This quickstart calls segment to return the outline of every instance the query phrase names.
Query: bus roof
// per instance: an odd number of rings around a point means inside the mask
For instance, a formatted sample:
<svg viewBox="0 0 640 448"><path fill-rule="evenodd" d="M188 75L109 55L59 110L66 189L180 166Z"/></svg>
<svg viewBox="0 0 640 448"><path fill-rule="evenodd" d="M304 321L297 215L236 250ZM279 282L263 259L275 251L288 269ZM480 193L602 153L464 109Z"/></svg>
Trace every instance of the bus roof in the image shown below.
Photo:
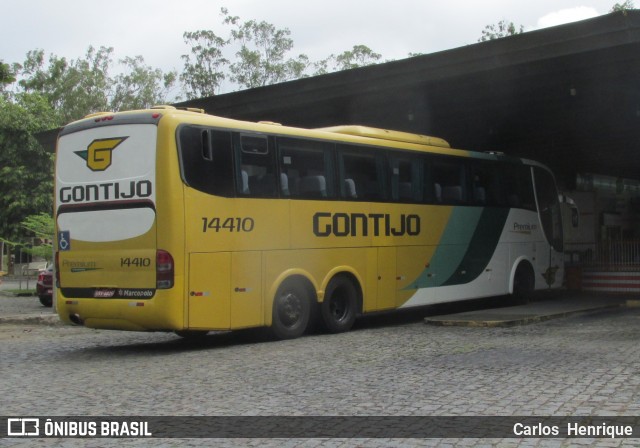
<svg viewBox="0 0 640 448"><path fill-rule="evenodd" d="M189 117L193 122L221 126L228 126L241 130L274 133L291 136L305 136L325 139L332 134L337 139L359 143L374 145L376 140L380 142L386 141L389 147L432 152L457 156L472 157L491 160L518 161L523 164L540 166L548 170L546 166L536 161L498 153L478 152L451 148L450 144L445 140L441 138L406 132L390 130L359 125L342 125L318 128L302 128L287 126L269 121L254 122L211 115L200 109L184 108L177 108L173 106L161 105L149 109L114 112L102 112L91 114L80 120L69 124L62 129L59 136L97 126L128 123L132 122L139 123L144 122L157 123L157 119L163 115ZM183 121L184 117L177 120Z"/></svg>
<svg viewBox="0 0 640 448"><path fill-rule="evenodd" d="M448 148L450 148L449 143L443 139L435 137L411 133L403 132L357 125L342 125L333 127L317 128L314 130L364 137L401 142Z"/></svg>

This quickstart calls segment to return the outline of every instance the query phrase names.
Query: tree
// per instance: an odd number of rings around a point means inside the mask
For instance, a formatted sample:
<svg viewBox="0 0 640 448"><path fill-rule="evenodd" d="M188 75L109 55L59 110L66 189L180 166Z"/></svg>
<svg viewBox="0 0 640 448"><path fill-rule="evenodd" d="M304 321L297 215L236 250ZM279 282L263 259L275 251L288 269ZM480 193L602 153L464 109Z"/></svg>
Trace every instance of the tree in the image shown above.
<svg viewBox="0 0 640 448"><path fill-rule="evenodd" d="M52 242L54 238L54 221L51 213L40 213L28 216L19 224L25 236L19 239L23 241L10 241L0 238L0 242L8 244L8 246L13 248L20 247L22 251L31 255L43 258L50 261L52 257ZM40 244L32 246L29 242L25 242L25 238L33 241L33 237L40 239Z"/></svg>
<svg viewBox="0 0 640 448"><path fill-rule="evenodd" d="M165 103L165 98L177 75L173 72L166 74L159 70L146 66L142 57L126 58L121 61L125 70L115 77L110 77L113 49L102 47L97 50L90 46L83 59L71 60L52 55L45 61L44 50L29 51L23 64L14 64L10 67L0 62L0 94L0 126L0 223L0 238L4 241L20 241L26 231L21 224L28 215L52 214L53 168L53 155L46 152L33 136L37 133L54 129L65 123L82 117L90 113L99 111L149 107L155 103Z"/></svg>
<svg viewBox="0 0 640 448"><path fill-rule="evenodd" d="M123 58L120 62L126 69L126 71L116 76L113 82L113 88L110 98L110 110L122 110L141 109L148 108L155 105L164 103L170 89L175 83L177 76L176 72L163 73L161 69L154 69L145 65L144 60L141 56Z"/></svg>
<svg viewBox="0 0 640 448"><path fill-rule="evenodd" d="M51 214L45 213L36 214L27 216L21 223L21 227L25 229L36 237L47 240L52 240L54 232L54 222Z"/></svg>
<svg viewBox="0 0 640 448"><path fill-rule="evenodd" d="M20 79L17 85L25 92L38 94L47 99L52 109L56 111L60 119L59 125L78 119L95 112L145 107L166 102L166 98L177 77L175 72L164 73L160 70L145 66L143 56L127 57L119 62L125 67L119 75L112 78L109 74L113 66L113 48L101 47L97 50L90 45L83 59L70 60L52 54L46 64L43 50L35 50L28 52L24 64L14 64L14 68Z"/></svg>
<svg viewBox="0 0 640 448"><path fill-rule="evenodd" d="M192 32L186 32L182 35L186 43L191 45L191 55L181 55L184 62L184 69L180 77L181 82L186 90L186 95L188 99L200 98L214 95L219 89L226 76L224 72L230 61L223 56L223 50L228 41L216 35L212 30L201 30Z"/></svg>
<svg viewBox="0 0 640 448"><path fill-rule="evenodd" d="M316 70L315 74L318 75L336 71L340 71L371 65L377 64L383 56L375 52L365 45L354 45L351 50L347 50L337 56L332 54L326 59L315 64Z"/></svg>
<svg viewBox="0 0 640 448"><path fill-rule="evenodd" d="M237 16L231 16L226 8L221 8L223 24L230 27L228 37L221 37L209 30L203 30L184 33L185 42L191 46L190 54L182 55L185 71L179 76L189 99L214 95L220 90L223 81L227 80L242 88L253 88L305 77L313 70L313 74L317 75L379 63L382 56L364 45L356 45L351 49L317 62L312 62L306 54L292 55L294 44L290 30L286 28L279 28L265 21L248 20L244 21ZM224 55L231 50L236 52L229 56Z"/></svg>
<svg viewBox="0 0 640 448"><path fill-rule="evenodd" d="M370 48L364 45L355 45L352 50L348 50L340 54L336 57L337 69L339 71L377 64L381 58L381 54L373 52Z"/></svg>
<svg viewBox="0 0 640 448"><path fill-rule="evenodd" d="M521 24L518 30L513 22L509 22L504 19L497 24L487 25L483 31L482 30L482 35L478 42L483 42L488 41L523 33L524 29Z"/></svg>
<svg viewBox="0 0 640 448"><path fill-rule="evenodd" d="M113 49L104 47L96 50L90 45L84 59L70 60L53 55L49 56L49 64L45 65L44 54L43 50L30 51L25 62L21 67L19 84L25 92L37 93L48 99L52 108L59 112L63 123L78 119L89 113L108 110L109 103L108 96L109 90L112 86L112 81L107 74L112 61Z"/></svg>
<svg viewBox="0 0 640 448"><path fill-rule="evenodd" d="M9 65L0 60L0 93L4 92L5 86L15 82L15 77Z"/></svg>
<svg viewBox="0 0 640 448"><path fill-rule="evenodd" d="M230 16L224 7L220 10L225 16L224 23L232 26L231 33L231 41L240 45L240 49L236 52L236 60L230 64L231 79L242 87L251 88L268 85L302 77L309 64L308 56L302 54L293 58L287 57L289 52L293 49L294 41L289 37L291 33L287 28L280 29L264 21L258 22L254 20L242 22L238 16Z"/></svg>
<svg viewBox="0 0 640 448"><path fill-rule="evenodd" d="M30 93L17 94L14 102L0 96L0 189L1 193L0 198L0 236L5 239L17 241L22 233L20 224L27 216L43 212L51 214L52 210L53 172L52 154L47 153L33 136L38 132L55 128L58 122L56 114L42 95Z"/></svg>
<svg viewBox="0 0 640 448"><path fill-rule="evenodd" d="M635 8L633 1L629 0L626 0L622 3L617 3L611 8L610 12L623 12L626 16L626 11L631 10Z"/></svg>

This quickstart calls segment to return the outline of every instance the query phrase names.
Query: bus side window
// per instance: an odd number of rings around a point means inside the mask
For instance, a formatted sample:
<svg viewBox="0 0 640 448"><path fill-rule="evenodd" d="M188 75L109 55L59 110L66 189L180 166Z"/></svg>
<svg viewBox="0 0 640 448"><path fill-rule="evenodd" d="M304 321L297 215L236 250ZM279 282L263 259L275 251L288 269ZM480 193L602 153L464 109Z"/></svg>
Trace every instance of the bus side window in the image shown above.
<svg viewBox="0 0 640 448"><path fill-rule="evenodd" d="M530 166L523 165L519 167L518 172L519 172L520 192L521 197L522 201L522 208L532 210L536 210L536 207L534 193L531 170Z"/></svg>
<svg viewBox="0 0 640 448"><path fill-rule="evenodd" d="M502 187L503 195L500 205L512 208L522 208L522 202L520 190L521 190L520 186L521 182L518 178L520 174L514 165L505 165L505 168L502 173Z"/></svg>
<svg viewBox="0 0 640 448"><path fill-rule="evenodd" d="M423 197L423 192L421 187L420 178L422 166L418 158L411 158L392 155L390 158L391 192L392 201L403 202L421 202Z"/></svg>
<svg viewBox="0 0 640 448"><path fill-rule="evenodd" d="M366 148L359 148L347 145L340 145L339 161L340 167L340 178L339 183L341 191L341 196L346 199L370 201L377 201L386 199L384 184L383 168L385 165L382 156Z"/></svg>
<svg viewBox="0 0 640 448"><path fill-rule="evenodd" d="M423 157L421 161L421 168L422 176L420 183L423 185L422 202L432 204L441 202L441 191L436 191L438 187L433 180L432 175L432 157Z"/></svg>
<svg viewBox="0 0 640 448"><path fill-rule="evenodd" d="M539 167L534 167L535 185L535 189L541 223L545 234L548 240L555 250L560 252L563 248L563 231L561 213L559 198L556 188L554 179L551 173Z"/></svg>
<svg viewBox="0 0 640 448"><path fill-rule="evenodd" d="M488 163L480 161L475 161L470 164L471 195L472 205L483 206L494 206L501 204L500 196L499 173L498 166L494 163Z"/></svg>
<svg viewBox="0 0 640 448"><path fill-rule="evenodd" d="M433 173L434 190L436 198L436 202L440 202L444 204L461 204L466 202L467 196L465 174L464 164L460 160L459 162L438 160L434 162L432 169Z"/></svg>
<svg viewBox="0 0 640 448"><path fill-rule="evenodd" d="M506 164L502 165L501 176L502 203L500 204L508 207L532 210L536 210L533 188L531 168L525 165L518 165Z"/></svg>
<svg viewBox="0 0 640 448"><path fill-rule="evenodd" d="M237 159L237 176L236 187L238 195L256 197L277 197L277 180L273 152L269 146L269 139L266 135L252 134L240 134L239 139L239 149Z"/></svg>
<svg viewBox="0 0 640 448"><path fill-rule="evenodd" d="M277 139L281 182L281 192L284 197L288 197L305 199L330 198L335 197L333 174L333 144L307 140L282 137Z"/></svg>
<svg viewBox="0 0 640 448"><path fill-rule="evenodd" d="M178 135L178 141L181 175L184 183L195 189L207 193L227 197L233 197L232 164L232 154L231 133L227 131L220 131L198 126L187 125L180 128Z"/></svg>

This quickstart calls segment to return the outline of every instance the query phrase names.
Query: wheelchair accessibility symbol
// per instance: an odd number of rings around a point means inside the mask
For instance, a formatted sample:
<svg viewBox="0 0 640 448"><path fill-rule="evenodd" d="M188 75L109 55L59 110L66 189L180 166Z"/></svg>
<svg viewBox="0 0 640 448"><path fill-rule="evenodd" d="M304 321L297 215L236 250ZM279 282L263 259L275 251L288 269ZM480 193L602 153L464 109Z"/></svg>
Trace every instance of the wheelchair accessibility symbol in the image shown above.
<svg viewBox="0 0 640 448"><path fill-rule="evenodd" d="M68 231L62 231L58 232L58 249L61 251L69 251L70 249L70 232Z"/></svg>

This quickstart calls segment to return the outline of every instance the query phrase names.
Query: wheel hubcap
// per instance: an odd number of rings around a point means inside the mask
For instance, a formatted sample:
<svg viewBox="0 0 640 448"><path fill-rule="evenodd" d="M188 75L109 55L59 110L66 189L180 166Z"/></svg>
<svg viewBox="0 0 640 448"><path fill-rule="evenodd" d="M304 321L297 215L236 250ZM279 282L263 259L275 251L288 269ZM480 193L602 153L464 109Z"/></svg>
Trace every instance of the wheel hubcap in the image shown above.
<svg viewBox="0 0 640 448"><path fill-rule="evenodd" d="M347 308L346 304L347 302L342 296L332 297L330 305L330 310L331 314L336 321L341 321L346 317L347 313Z"/></svg>
<svg viewBox="0 0 640 448"><path fill-rule="evenodd" d="M295 294L291 293L287 293L281 297L280 301L279 314L281 321L285 326L290 327L294 325L298 322L300 318L302 313L302 309L301 305L300 300Z"/></svg>

